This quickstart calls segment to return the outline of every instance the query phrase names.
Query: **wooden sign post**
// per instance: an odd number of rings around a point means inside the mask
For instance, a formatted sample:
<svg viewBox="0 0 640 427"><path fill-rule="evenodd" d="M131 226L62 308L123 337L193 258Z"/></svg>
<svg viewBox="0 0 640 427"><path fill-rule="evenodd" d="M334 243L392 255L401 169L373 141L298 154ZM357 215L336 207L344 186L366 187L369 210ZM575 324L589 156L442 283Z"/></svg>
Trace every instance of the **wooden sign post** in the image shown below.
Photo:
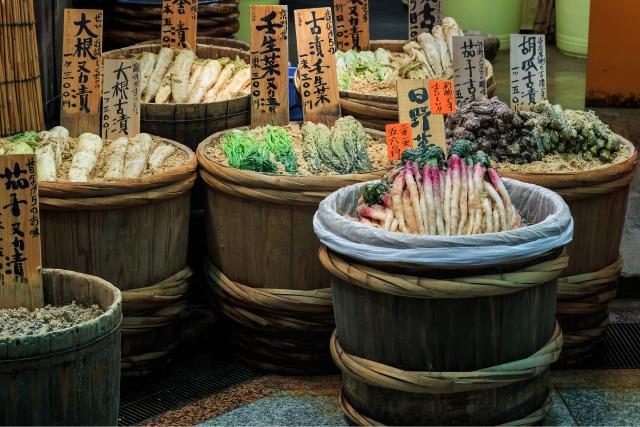
<svg viewBox="0 0 640 427"><path fill-rule="evenodd" d="M409 0L408 6L409 14L409 40L415 40L419 34L426 32L430 32L435 25L441 25L442 21L442 9L441 0Z"/></svg>
<svg viewBox="0 0 640 427"><path fill-rule="evenodd" d="M547 99L546 74L546 59L545 36L541 35L519 34L511 34L511 49L510 54L511 76L511 108L519 111L524 110L528 110L535 104Z"/></svg>
<svg viewBox="0 0 640 427"><path fill-rule="evenodd" d="M71 136L77 136L82 133L87 132L98 134L100 127L100 100L102 92L101 87L101 64L102 46L103 14L102 10L74 9L65 9L64 18L62 73L61 114L60 119L61 125L67 128Z"/></svg>
<svg viewBox="0 0 640 427"><path fill-rule="evenodd" d="M484 39L480 36L453 36L453 63L454 73L455 95L456 101L458 105L471 102L477 99L487 98L486 73L484 49Z"/></svg>
<svg viewBox="0 0 640 427"><path fill-rule="evenodd" d="M21 154L0 156L0 304L0 308L11 308L24 307L31 309L44 306L41 269L40 234L40 223L38 199L38 189L35 154Z"/></svg>
<svg viewBox="0 0 640 427"><path fill-rule="evenodd" d="M288 43L288 6L251 5L251 95L251 123L253 127L263 126L268 124L284 126L289 123Z"/></svg>
<svg viewBox="0 0 640 427"><path fill-rule="evenodd" d="M136 60L110 59L104 59L103 67L104 71L102 114L102 138L111 140L124 136L128 137L137 135L140 131L140 101L141 97L140 78L140 62Z"/></svg>
<svg viewBox="0 0 640 427"><path fill-rule="evenodd" d="M333 19L330 8L316 8L312 9L299 9L295 11L296 30L299 68L304 120L316 123L323 123L328 126L332 126L341 115L335 56L336 46L334 38Z"/></svg>
<svg viewBox="0 0 640 427"><path fill-rule="evenodd" d="M336 43L339 50L344 51L352 49L358 51L368 50L370 38L368 0L334 0L334 9L336 24Z"/></svg>
<svg viewBox="0 0 640 427"><path fill-rule="evenodd" d="M162 0L162 16L161 43L162 47L190 48L195 50L197 43L197 26L198 0Z"/></svg>
<svg viewBox="0 0 640 427"><path fill-rule="evenodd" d="M429 80L407 79L399 79L397 83L399 110L399 119L400 123L410 123L412 130L412 137L414 146L431 143L437 145L446 151L446 141L443 114L432 114L429 92Z"/></svg>

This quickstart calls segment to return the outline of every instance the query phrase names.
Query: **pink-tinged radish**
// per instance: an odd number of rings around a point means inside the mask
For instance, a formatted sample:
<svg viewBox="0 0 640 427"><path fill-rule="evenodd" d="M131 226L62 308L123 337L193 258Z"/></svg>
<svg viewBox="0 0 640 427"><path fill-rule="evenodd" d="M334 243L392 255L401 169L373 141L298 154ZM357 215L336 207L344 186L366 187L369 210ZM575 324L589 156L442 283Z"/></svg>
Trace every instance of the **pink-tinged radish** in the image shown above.
<svg viewBox="0 0 640 427"><path fill-rule="evenodd" d="M466 235L472 234L475 224L475 220L477 208L476 195L473 177L473 166L467 166L467 188L468 210L468 216L466 229L464 233Z"/></svg>
<svg viewBox="0 0 640 427"><path fill-rule="evenodd" d="M484 185L485 191L488 196L492 201L496 208L498 212L500 221L500 228L494 228L495 231L508 231L508 223L506 218L506 214L505 207L502 200L500 196L493 186L488 182L484 181Z"/></svg>
<svg viewBox="0 0 640 427"><path fill-rule="evenodd" d="M461 174L460 178L461 182L461 187L459 203L460 207L460 219L459 224L457 230L457 234L460 235L464 234L465 228L468 218L468 174L467 165L461 160L460 170Z"/></svg>
<svg viewBox="0 0 640 427"><path fill-rule="evenodd" d="M449 231L450 235L456 235L458 230L458 226L460 218L460 214L459 205L461 189L461 160L457 155L453 155L449 161L450 171L451 176L452 188L450 199L450 224Z"/></svg>
<svg viewBox="0 0 640 427"><path fill-rule="evenodd" d="M514 217L516 210L512 203L509 195L500 176L496 170L490 167L487 171L492 184L495 189L500 196L503 202L506 211L507 217L507 221L509 224L513 223Z"/></svg>
<svg viewBox="0 0 640 427"><path fill-rule="evenodd" d="M434 193L430 167L423 167L423 190L425 197L427 213L429 234L433 235L437 235L436 220L436 206L434 197Z"/></svg>
<svg viewBox="0 0 640 427"><path fill-rule="evenodd" d="M404 189L405 185L405 181L404 174L398 174L395 179L392 187L390 192L392 199L392 207L395 216L399 223L399 229L403 232L407 232L403 211L402 202L402 193Z"/></svg>
<svg viewBox="0 0 640 427"><path fill-rule="evenodd" d="M500 216L497 209L494 208L493 213L493 228L495 232L502 231L501 229L500 222Z"/></svg>
<svg viewBox="0 0 640 427"><path fill-rule="evenodd" d="M385 211L384 230L389 231L391 227L392 221L393 223L394 217L393 210L386 207Z"/></svg>
<svg viewBox="0 0 640 427"><path fill-rule="evenodd" d="M417 187L420 195L419 200L421 213L425 231L426 234L434 234L430 231L428 210L427 201L427 196L425 192L423 179L421 171L413 164L413 172Z"/></svg>
<svg viewBox="0 0 640 427"><path fill-rule="evenodd" d="M421 234L425 234L425 229L420 208L419 193L413 174L413 166L412 162L408 162L405 166L405 180L411 203L417 228L417 232Z"/></svg>
<svg viewBox="0 0 640 427"><path fill-rule="evenodd" d="M359 215L376 221L380 221L384 222L386 219L386 215L385 208L379 205L375 205L371 206L364 205L364 206L359 207L358 212Z"/></svg>
<svg viewBox="0 0 640 427"><path fill-rule="evenodd" d="M402 194L402 209L407 229L407 232L414 234L418 234L419 230L416 220L412 204L410 195L408 189L405 189Z"/></svg>
<svg viewBox="0 0 640 427"><path fill-rule="evenodd" d="M445 182L444 199L444 205L443 209L444 217L445 231L446 235L450 235L451 223L451 203L452 187L453 185L452 180L453 176L451 165L446 172Z"/></svg>
<svg viewBox="0 0 640 427"><path fill-rule="evenodd" d="M483 196L482 201L482 205L485 217L485 223L486 233L490 233L494 232L493 225L493 213L490 202L488 197Z"/></svg>
<svg viewBox="0 0 640 427"><path fill-rule="evenodd" d="M390 228L391 233L392 232L397 232L398 230L399 224L398 220L394 218Z"/></svg>
<svg viewBox="0 0 640 427"><path fill-rule="evenodd" d="M522 219L520 213L516 210L514 210L514 214L512 222L510 224L510 230L513 230L521 227L522 225Z"/></svg>
<svg viewBox="0 0 640 427"><path fill-rule="evenodd" d="M436 211L436 230L438 235L444 235L446 234L444 222L443 217L443 206L441 194L441 190L443 190L443 185L441 171L436 167L432 167L430 173L431 171L431 178L433 186L434 194L434 199Z"/></svg>

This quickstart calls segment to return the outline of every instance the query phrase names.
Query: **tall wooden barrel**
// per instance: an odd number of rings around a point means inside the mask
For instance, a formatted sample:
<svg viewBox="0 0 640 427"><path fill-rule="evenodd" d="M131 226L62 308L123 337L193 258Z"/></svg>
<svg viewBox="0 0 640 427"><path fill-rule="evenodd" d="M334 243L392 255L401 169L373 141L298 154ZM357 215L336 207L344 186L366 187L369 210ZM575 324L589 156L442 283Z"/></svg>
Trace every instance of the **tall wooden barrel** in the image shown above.
<svg viewBox="0 0 640 427"><path fill-rule="evenodd" d="M398 119L398 105L397 96L391 96L373 95L348 91L340 91L340 104L343 115L351 115L356 118L366 127L377 130L384 131L386 124L397 123ZM394 40L379 40L370 42L370 50L381 48L385 49L391 52L402 53L403 47L408 41ZM487 88L488 96L492 97L495 92L496 84L492 64L486 60L487 76ZM298 97L300 90L300 84L299 73L296 73L294 80Z"/></svg>
<svg viewBox="0 0 640 427"><path fill-rule="evenodd" d="M141 131L156 135L182 143L195 151L199 143L213 133L231 128L248 125L250 120L250 96L245 96L229 100L198 104L167 104L141 103ZM196 55L200 58L214 59L224 57L234 58L239 57L249 64L250 56L248 52L234 48L216 46L204 44L197 44ZM159 44L143 44L103 53L103 57L112 59L126 57L143 52L157 52L161 49Z"/></svg>
<svg viewBox="0 0 640 427"><path fill-rule="evenodd" d="M0 425L117 425L120 390L120 336L119 331L122 320L121 295L119 290L104 280L92 276L64 270L43 269L43 283L45 304L63 305L75 302L85 306L98 305L105 312L93 320L65 329L40 335L11 339L0 339L0 399L2 406L0 413Z"/></svg>
<svg viewBox="0 0 640 427"><path fill-rule="evenodd" d="M336 328L331 340L332 357L342 372L341 406L352 422L361 425L531 425L541 422L549 408L549 365L559 357L562 344L562 332L555 318L557 280L569 261L562 247L567 238L557 239L547 234L547 230L571 230L568 210L559 198L547 190L529 192L519 201L512 199L516 207L524 199L529 206L522 214L547 225L534 225L536 231L520 230L511 231L511 239L499 232L491 235L450 238L442 236L400 236L357 224L341 217L343 208L348 213L359 193L348 188L339 191L322 203L314 224L321 240L333 248L321 247L320 260L331 276ZM490 257L486 252L495 250L498 243L501 253ZM554 218L554 210L562 211L562 222ZM531 250L542 238L550 242Z"/></svg>
<svg viewBox="0 0 640 427"><path fill-rule="evenodd" d="M568 364L578 363L593 353L593 349L603 336L608 326L608 305L616 297L617 283L624 263L619 255L630 185L634 175L637 161L637 153L632 143L621 138L632 150L632 155L624 162L584 172L528 173L501 172L504 176L546 187L560 194L569 206L574 219L574 240L567 248L570 258L569 266L559 282L557 315L565 336L565 343L561 362Z"/></svg>
<svg viewBox="0 0 640 427"><path fill-rule="evenodd" d="M40 200L42 227L42 246L43 264L48 267L68 269L98 276L112 283L122 291L124 318L122 330L122 366L124 378L144 376L165 366L179 342L179 316L184 309L189 277L192 273L186 262L191 190L196 178L196 161L194 153L186 147L173 141L163 140L174 145L187 154L187 163L164 173L143 178L106 183L40 182Z"/></svg>
<svg viewBox="0 0 640 427"><path fill-rule="evenodd" d="M328 342L334 323L330 291L328 287L328 275L317 259L318 242L313 232L312 221L320 201L336 189L354 183L379 178L383 172L351 175L299 177L264 174L228 167L206 158L205 147L220 137L220 132L205 140L198 148L197 154L201 177L206 186L206 230L208 265L208 282L216 308L223 316L234 354L246 363L259 368L289 374L304 374L325 372L335 369L330 359ZM375 136L384 137L380 132L368 131Z"/></svg>

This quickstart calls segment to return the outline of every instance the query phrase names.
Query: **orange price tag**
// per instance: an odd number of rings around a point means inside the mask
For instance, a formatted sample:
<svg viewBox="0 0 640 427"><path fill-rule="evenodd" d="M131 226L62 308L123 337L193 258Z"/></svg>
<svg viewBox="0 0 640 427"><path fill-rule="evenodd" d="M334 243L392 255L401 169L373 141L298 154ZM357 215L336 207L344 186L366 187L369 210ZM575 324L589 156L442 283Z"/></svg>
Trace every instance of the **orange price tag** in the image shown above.
<svg viewBox="0 0 640 427"><path fill-rule="evenodd" d="M388 124L385 126L388 157L391 160L399 160L404 151L409 148L413 148L413 142L410 123L399 123L397 124Z"/></svg>
<svg viewBox="0 0 640 427"><path fill-rule="evenodd" d="M456 111L456 105L453 81L449 80L429 80L429 89L430 109L433 114L450 114Z"/></svg>

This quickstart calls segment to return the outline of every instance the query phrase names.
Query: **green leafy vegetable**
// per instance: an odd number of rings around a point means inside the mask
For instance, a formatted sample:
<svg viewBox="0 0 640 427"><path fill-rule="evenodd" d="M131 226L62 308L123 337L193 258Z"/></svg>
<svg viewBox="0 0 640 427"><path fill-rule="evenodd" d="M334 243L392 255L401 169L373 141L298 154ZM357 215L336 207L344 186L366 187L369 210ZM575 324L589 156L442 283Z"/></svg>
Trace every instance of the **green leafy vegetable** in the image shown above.
<svg viewBox="0 0 640 427"><path fill-rule="evenodd" d="M277 172L277 167L270 157L270 153L266 145L257 141L253 135L245 131L236 130L226 133L224 137L225 142L220 146L227 157L230 166L239 169L260 172L274 173Z"/></svg>
<svg viewBox="0 0 640 427"><path fill-rule="evenodd" d="M390 185L384 181L380 181L380 182L368 185L363 188L362 196L365 202L368 206L377 205L383 205L383 198L390 190Z"/></svg>
<svg viewBox="0 0 640 427"><path fill-rule="evenodd" d="M293 174L298 174L297 159L292 147L293 142L287 133L285 129L279 126L265 126L263 133L268 150L275 156L276 161L280 162L284 167L286 172Z"/></svg>

